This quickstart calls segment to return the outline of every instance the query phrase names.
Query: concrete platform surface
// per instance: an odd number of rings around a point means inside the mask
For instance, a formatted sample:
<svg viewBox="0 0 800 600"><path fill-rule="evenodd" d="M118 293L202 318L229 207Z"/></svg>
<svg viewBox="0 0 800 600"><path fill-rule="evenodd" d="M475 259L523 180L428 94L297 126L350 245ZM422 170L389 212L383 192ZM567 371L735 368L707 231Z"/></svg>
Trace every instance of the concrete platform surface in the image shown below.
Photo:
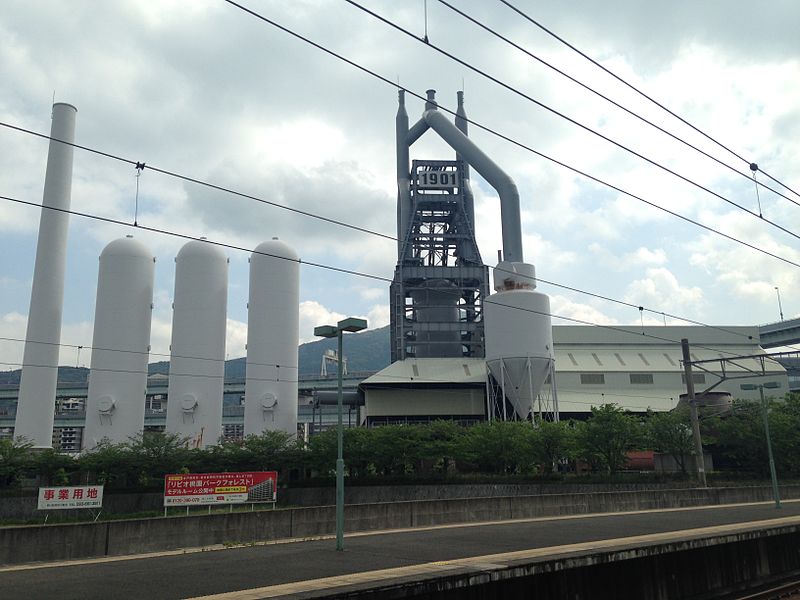
<svg viewBox="0 0 800 600"><path fill-rule="evenodd" d="M42 564L19 565L0 569L0 598L24 598L92 599L127 598L168 599L213 596L217 600L246 600L277 597L320 597L329 592L340 592L384 582L408 580L438 573L488 570L519 561L560 555L575 557L602 549L629 549L664 540L682 540L800 524L800 501L787 501L779 511L770 503L532 519L346 535L344 552L336 552L333 538L274 542L251 546L209 549Z"/></svg>

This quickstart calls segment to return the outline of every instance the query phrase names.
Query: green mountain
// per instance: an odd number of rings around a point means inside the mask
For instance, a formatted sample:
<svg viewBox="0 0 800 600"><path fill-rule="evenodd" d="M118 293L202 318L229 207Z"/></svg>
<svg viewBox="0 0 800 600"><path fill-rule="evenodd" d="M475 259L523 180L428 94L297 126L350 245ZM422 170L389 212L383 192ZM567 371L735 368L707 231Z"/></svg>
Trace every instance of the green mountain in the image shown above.
<svg viewBox="0 0 800 600"><path fill-rule="evenodd" d="M390 361L389 325L383 328L345 335L343 341L344 355L347 359L349 372L377 371L387 366ZM338 340L331 338L306 343L299 346L299 374L312 376L320 373L322 357L325 351L329 349L336 350ZM89 369L81 367L71 367L61 366L58 372L58 381L64 383L85 384L88 379ZM245 379L245 357L225 361L225 379L234 380ZM21 369L10 371L0 371L0 384L19 385ZM169 374L169 361L161 361L149 364L148 371L151 375L156 373Z"/></svg>

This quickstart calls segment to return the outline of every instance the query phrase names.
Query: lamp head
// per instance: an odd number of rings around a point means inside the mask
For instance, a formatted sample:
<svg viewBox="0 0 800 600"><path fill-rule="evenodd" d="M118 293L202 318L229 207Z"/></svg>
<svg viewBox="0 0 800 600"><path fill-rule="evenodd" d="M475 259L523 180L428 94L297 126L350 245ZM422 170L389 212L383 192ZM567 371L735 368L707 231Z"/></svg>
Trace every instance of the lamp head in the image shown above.
<svg viewBox="0 0 800 600"><path fill-rule="evenodd" d="M314 335L318 337L330 338L337 337L338 333L338 328L330 325L325 325L321 326L314 327Z"/></svg>
<svg viewBox="0 0 800 600"><path fill-rule="evenodd" d="M338 322L337 326L339 330L350 332L355 332L363 330L367 328L367 321L363 319L351 317L345 319Z"/></svg>

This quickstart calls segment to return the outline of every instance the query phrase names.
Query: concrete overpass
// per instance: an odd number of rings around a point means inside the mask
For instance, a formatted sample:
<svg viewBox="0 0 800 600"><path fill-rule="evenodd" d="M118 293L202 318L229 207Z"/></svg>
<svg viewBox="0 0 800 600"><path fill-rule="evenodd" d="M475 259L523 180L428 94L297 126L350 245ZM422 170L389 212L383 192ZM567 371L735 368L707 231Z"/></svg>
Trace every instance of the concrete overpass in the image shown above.
<svg viewBox="0 0 800 600"><path fill-rule="evenodd" d="M770 323L758 326L760 338L760 345L765 349L781 347L800 343L800 318Z"/></svg>

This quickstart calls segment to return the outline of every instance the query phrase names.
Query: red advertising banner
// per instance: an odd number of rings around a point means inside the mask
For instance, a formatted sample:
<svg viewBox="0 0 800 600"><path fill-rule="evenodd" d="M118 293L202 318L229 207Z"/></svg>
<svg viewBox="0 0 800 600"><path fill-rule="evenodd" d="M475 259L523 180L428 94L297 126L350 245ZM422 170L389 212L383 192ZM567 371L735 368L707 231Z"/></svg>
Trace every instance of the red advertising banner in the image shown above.
<svg viewBox="0 0 800 600"><path fill-rule="evenodd" d="M275 503L277 498L277 471L263 472L212 473L188 474L169 474L165 476L164 506L176 506L266 502Z"/></svg>

